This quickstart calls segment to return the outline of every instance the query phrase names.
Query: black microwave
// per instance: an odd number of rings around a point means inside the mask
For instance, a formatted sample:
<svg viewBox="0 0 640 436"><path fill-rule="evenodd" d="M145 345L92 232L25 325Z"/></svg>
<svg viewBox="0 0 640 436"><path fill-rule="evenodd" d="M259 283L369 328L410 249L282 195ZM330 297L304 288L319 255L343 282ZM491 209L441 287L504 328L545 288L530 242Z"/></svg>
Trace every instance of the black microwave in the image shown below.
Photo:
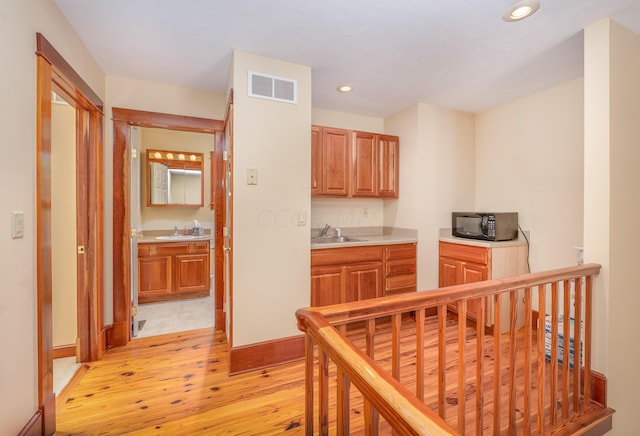
<svg viewBox="0 0 640 436"><path fill-rule="evenodd" d="M502 241L516 239L518 235L518 212L512 212L492 213L490 212L452 212L452 235L458 237L484 240L491 241Z"/></svg>

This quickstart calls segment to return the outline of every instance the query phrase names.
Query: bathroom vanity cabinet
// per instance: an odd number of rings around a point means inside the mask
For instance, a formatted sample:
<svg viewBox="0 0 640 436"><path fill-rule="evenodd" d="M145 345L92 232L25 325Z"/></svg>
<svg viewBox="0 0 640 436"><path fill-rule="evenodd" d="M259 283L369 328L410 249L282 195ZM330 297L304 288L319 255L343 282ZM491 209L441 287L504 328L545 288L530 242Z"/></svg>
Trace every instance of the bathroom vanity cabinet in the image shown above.
<svg viewBox="0 0 640 436"><path fill-rule="evenodd" d="M138 243L138 277L139 303L146 303L161 301L209 296L210 290L210 240L199 240L186 242Z"/></svg>

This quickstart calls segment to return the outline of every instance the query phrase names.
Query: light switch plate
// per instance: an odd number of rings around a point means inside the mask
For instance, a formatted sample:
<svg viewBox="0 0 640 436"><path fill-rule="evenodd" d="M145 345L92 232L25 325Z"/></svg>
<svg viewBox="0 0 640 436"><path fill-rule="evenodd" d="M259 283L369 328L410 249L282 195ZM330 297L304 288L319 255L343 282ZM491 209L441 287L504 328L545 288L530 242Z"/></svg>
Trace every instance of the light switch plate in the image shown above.
<svg viewBox="0 0 640 436"><path fill-rule="evenodd" d="M298 226L305 226L306 224L306 212L303 210L298 210L296 214L296 221Z"/></svg>
<svg viewBox="0 0 640 436"><path fill-rule="evenodd" d="M20 238L24 237L24 213L21 211L11 211L11 235L13 239Z"/></svg>

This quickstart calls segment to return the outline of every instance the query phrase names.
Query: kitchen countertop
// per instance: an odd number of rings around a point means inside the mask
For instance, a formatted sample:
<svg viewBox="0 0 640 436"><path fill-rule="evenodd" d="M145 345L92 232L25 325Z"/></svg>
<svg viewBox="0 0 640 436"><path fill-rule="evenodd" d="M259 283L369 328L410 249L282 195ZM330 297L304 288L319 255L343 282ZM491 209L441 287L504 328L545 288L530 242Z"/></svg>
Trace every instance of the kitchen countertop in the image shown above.
<svg viewBox="0 0 640 436"><path fill-rule="evenodd" d="M469 245L490 248L506 247L527 244L527 240L523 237L521 232L518 232L518 238L513 240L505 241L488 241L466 238L457 237L453 236L450 228L439 229L439 241ZM529 239L529 233L527 230L526 234Z"/></svg>
<svg viewBox="0 0 640 436"><path fill-rule="evenodd" d="M356 238L359 240L352 241L329 243L311 243L311 250L331 248L339 248L365 246L398 244L411 243L417 243L418 239L417 230L384 227L374 228L341 228L343 236ZM334 231L331 228L330 232Z"/></svg>

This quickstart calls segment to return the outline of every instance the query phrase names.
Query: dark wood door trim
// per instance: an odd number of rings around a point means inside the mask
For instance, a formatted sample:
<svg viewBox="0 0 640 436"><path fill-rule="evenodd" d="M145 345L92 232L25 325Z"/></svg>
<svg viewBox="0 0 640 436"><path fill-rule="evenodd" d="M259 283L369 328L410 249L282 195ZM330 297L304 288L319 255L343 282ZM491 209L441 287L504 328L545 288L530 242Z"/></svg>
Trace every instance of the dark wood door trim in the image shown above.
<svg viewBox="0 0 640 436"><path fill-rule="evenodd" d="M86 83L42 35L37 32L36 37L37 72L36 165L36 230L38 347L38 402L42 417L42 434L51 434L55 432L55 396L53 392L52 325L51 180L51 93L54 89L65 96L77 110L76 124L77 144L80 151L78 158L87 160L79 163L78 167L82 167L82 180L86 180L86 191L82 190L77 193L85 196L89 199L77 200L87 203L79 219L78 245L85 245L85 253L79 261L79 274L83 273L83 280L79 283L83 288L79 294L86 295L88 303L79 300L78 317L86 321L92 328L78 332L81 344L81 359L85 361L99 359L105 349L99 346L104 343L104 329L102 323L102 258L103 212L102 171L86 176L90 171L102 168L102 102Z"/></svg>
<svg viewBox="0 0 640 436"><path fill-rule="evenodd" d="M131 264L129 216L130 184L130 156L131 150L130 126L136 126L214 134L218 140L218 132L223 131L223 122L218 120L120 108L113 107L112 111L113 121L113 309L113 327L109 332L108 339L108 346L124 346L131 340L130 320L131 316L130 262ZM216 313L218 302L217 295L218 289L216 289Z"/></svg>

